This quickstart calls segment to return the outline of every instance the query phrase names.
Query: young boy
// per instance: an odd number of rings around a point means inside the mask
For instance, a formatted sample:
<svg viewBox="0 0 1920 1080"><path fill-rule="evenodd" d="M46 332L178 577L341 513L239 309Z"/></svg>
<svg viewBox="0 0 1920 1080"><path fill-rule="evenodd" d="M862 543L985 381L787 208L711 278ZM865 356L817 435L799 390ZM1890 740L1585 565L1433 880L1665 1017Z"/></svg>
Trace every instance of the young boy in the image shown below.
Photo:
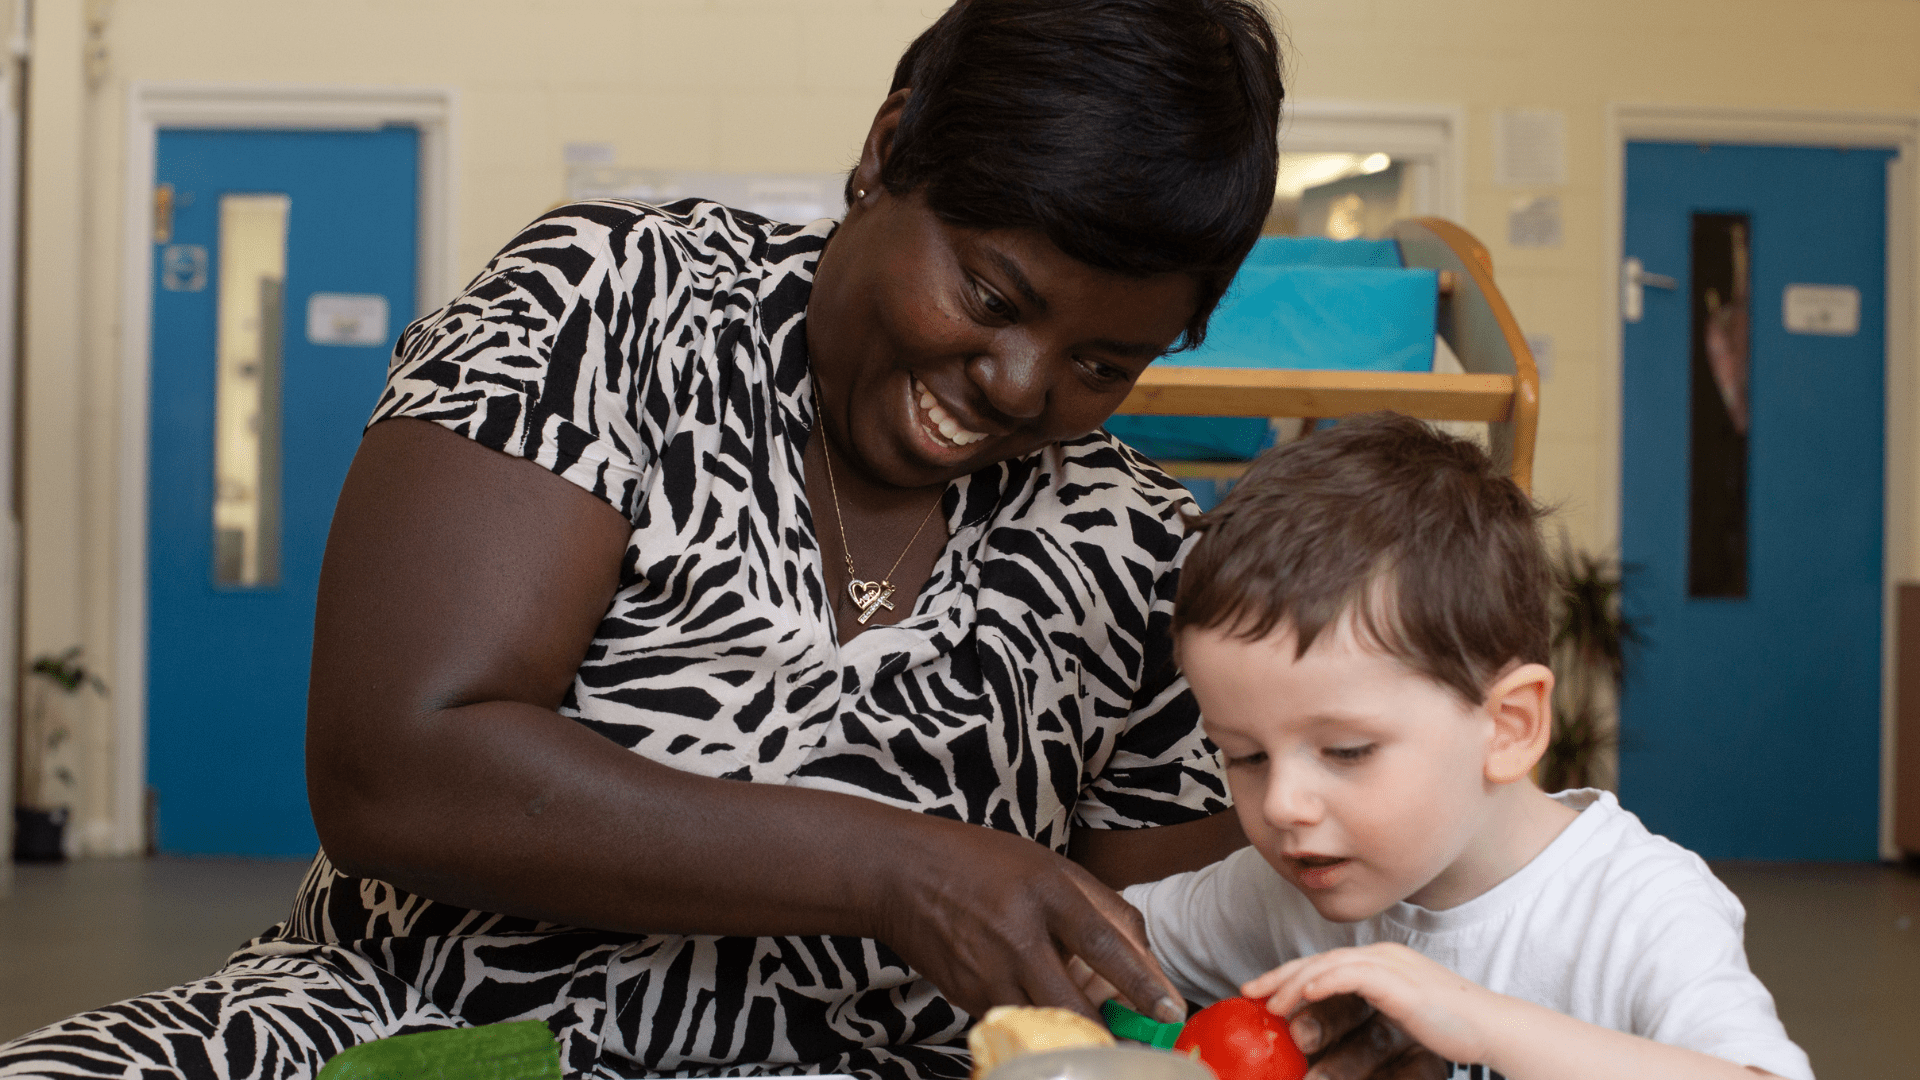
<svg viewBox="0 0 1920 1080"><path fill-rule="evenodd" d="M1239 818L1253 846L1205 869L1125 891L1146 916L1151 946L1177 987L1197 1002L1247 993L1282 1015L1334 994L1358 993L1429 1050L1455 1063L1454 1076L1547 1080L1749 1077L1755 1072L1811 1080L1807 1056L1785 1036L1768 993L1745 964L1742 907L1696 855L1648 831L1608 793L1589 789L1546 795L1529 779L1550 738L1549 571L1533 504L1472 445L1400 416L1365 416L1267 454L1199 526L1204 532L1183 567L1172 631L1209 735L1224 756Z"/></svg>

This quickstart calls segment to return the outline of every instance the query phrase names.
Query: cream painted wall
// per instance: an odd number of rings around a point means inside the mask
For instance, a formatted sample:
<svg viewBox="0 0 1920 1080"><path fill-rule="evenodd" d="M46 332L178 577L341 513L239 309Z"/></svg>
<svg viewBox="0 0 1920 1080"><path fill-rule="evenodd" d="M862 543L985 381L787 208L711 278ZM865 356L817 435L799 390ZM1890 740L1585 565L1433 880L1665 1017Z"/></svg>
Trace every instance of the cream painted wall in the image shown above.
<svg viewBox="0 0 1920 1080"><path fill-rule="evenodd" d="M127 90L130 81L448 86L456 89L457 275L470 275L516 228L564 194L563 144L574 141L613 143L621 165L696 169L813 172L849 166L901 48L945 6L938 0L340 0L323 4L254 0L38 0L32 76L27 257L25 654L81 643L106 666L122 596L143 583L116 577L113 511L118 484L143 480L115 475L121 205ZM1491 246L1503 287L1525 329L1555 338L1556 362L1544 389L1537 491L1565 508L1565 521L1579 543L1606 549L1615 534L1616 439L1611 359L1601 355L1612 275L1603 224L1606 104L1615 101L1920 112L1920 4L1909 0L1617 0L1607 5L1568 0L1294 0L1280 8L1292 45L1290 89L1294 98L1461 106L1467 119L1465 225ZM1500 108L1553 108L1567 114L1569 158L1564 246L1519 252L1501 242L1506 207L1521 191L1493 185L1492 118ZM107 776L115 751L106 709L87 704L86 796L77 828L91 850L110 849L114 813Z"/></svg>

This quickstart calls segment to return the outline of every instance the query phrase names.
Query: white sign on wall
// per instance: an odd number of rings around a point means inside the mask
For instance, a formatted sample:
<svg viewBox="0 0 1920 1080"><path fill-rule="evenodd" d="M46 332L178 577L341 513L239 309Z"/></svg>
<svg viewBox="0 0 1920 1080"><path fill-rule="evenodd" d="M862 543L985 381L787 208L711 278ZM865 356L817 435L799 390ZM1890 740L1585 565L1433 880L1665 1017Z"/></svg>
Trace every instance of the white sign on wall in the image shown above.
<svg viewBox="0 0 1920 1080"><path fill-rule="evenodd" d="M1831 336L1854 336L1859 330L1861 299L1857 287L1839 285L1790 284L1785 288L1783 298L1783 316L1785 327L1791 333Z"/></svg>
<svg viewBox="0 0 1920 1080"><path fill-rule="evenodd" d="M1558 186L1566 183L1566 115L1561 110L1513 109L1498 112L1495 125L1495 183L1510 186Z"/></svg>
<svg viewBox="0 0 1920 1080"><path fill-rule="evenodd" d="M384 346L388 344L388 303L383 295L316 292L310 295L307 306L307 338L310 343L320 345L366 346Z"/></svg>

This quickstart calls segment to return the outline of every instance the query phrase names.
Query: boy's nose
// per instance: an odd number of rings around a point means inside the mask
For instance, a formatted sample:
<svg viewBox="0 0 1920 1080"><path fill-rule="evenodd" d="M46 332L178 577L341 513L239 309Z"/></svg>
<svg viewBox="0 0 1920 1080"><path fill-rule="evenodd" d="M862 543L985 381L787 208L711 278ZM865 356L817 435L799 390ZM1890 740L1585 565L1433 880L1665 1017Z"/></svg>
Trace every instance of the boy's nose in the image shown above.
<svg viewBox="0 0 1920 1080"><path fill-rule="evenodd" d="M1269 775L1264 807L1269 824L1277 828L1309 826L1319 823L1324 813L1324 804L1310 786L1288 775L1288 771L1275 763Z"/></svg>

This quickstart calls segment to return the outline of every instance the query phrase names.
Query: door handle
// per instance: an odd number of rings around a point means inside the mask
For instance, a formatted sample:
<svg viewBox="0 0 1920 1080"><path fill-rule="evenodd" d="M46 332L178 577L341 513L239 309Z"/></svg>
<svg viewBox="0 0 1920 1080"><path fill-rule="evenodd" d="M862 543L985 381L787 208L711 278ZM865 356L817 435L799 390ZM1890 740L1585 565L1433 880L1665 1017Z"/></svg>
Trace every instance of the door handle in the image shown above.
<svg viewBox="0 0 1920 1080"><path fill-rule="evenodd" d="M173 227L173 217L175 205L175 189L171 183L160 183L155 188L153 194L153 208L154 244L166 245L171 242Z"/></svg>
<svg viewBox="0 0 1920 1080"><path fill-rule="evenodd" d="M1626 257L1623 262L1621 270L1621 309L1624 322L1639 323L1644 313L1644 287L1651 287L1666 290L1678 290L1678 280L1668 275L1647 272L1638 257Z"/></svg>

